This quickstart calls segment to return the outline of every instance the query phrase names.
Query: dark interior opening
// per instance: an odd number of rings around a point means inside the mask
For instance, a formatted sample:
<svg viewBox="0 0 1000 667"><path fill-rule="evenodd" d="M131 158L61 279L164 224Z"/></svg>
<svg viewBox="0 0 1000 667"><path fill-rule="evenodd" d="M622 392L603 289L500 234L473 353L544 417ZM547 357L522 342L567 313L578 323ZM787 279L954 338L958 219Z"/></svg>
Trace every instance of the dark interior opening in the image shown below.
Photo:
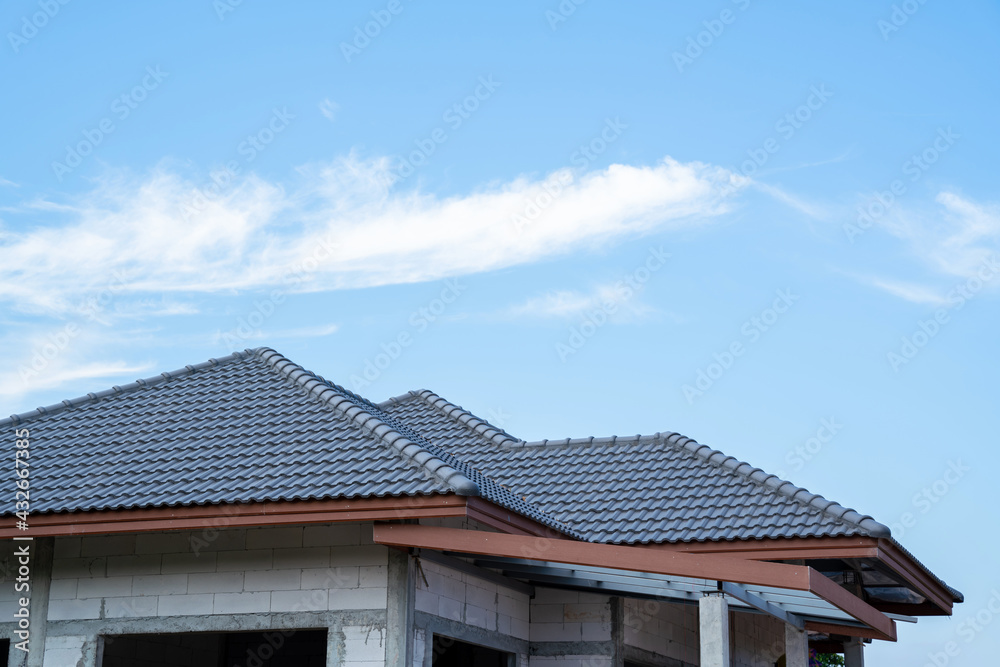
<svg viewBox="0 0 1000 667"><path fill-rule="evenodd" d="M482 646L464 642L448 637L434 634L432 652L432 666L437 667L506 667L513 664L512 658L513 654Z"/></svg>
<svg viewBox="0 0 1000 667"><path fill-rule="evenodd" d="M327 630L295 630L291 629L259 632L153 634L113 636L105 636L101 667L325 667L327 650Z"/></svg>

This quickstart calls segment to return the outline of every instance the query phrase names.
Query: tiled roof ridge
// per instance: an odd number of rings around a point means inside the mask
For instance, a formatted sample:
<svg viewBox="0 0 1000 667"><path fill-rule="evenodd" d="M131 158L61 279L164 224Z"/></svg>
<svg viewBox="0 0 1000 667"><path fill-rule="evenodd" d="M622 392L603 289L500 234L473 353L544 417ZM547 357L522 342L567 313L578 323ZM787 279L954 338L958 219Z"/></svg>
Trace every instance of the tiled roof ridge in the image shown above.
<svg viewBox="0 0 1000 667"><path fill-rule="evenodd" d="M183 368L172 371L160 373L159 375L140 379L124 385L116 385L109 389L98 392L94 392L45 407L40 407L34 410L14 415L0 420L0 427L11 425L17 425L38 417L51 415L88 404L98 402L103 399L148 388L167 381L187 376L208 368L212 368L235 361L245 359L252 355L255 350L246 350L192 365L188 365Z"/></svg>
<svg viewBox="0 0 1000 667"><path fill-rule="evenodd" d="M480 496L479 486L462 472L453 467L425 448L409 439L378 417L359 406L353 398L373 407L372 403L324 379L296 364L271 348L259 347L248 352L265 363L276 372L286 377L333 410L345 416L359 427L384 442L406 459L411 461L455 490L459 495Z"/></svg>
<svg viewBox="0 0 1000 667"><path fill-rule="evenodd" d="M531 447L633 444L661 441L683 450L707 462L742 476L758 485L785 496L804 506L813 508L838 520L858 527L872 537L891 537L890 529L870 516L862 514L853 509L845 507L818 494L813 493L786 480L675 432L659 432L651 435L570 438L559 440L545 440L519 443L523 447Z"/></svg>
<svg viewBox="0 0 1000 667"><path fill-rule="evenodd" d="M382 407L404 402L414 398L422 400L429 405L441 411L450 418L461 423L472 430L485 439L499 445L521 444L523 441L496 427L461 407L426 389L412 391L386 400L377 405Z"/></svg>

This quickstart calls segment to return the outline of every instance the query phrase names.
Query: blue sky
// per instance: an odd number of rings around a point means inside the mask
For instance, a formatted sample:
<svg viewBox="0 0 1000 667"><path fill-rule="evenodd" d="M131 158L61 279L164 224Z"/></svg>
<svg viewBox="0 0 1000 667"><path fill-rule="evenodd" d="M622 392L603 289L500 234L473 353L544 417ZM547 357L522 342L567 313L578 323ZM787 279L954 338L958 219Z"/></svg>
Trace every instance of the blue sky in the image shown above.
<svg viewBox="0 0 1000 667"><path fill-rule="evenodd" d="M952 664L984 664L997 648L988 631L960 639L959 624L984 609L996 588L997 512L983 508L996 466L999 212L996 189L999 8L994 3L878 2L776 7L751 0L685 3L524 2L520 3L296 2L58 3L14 1L4 4L0 69L5 91L0 180L0 394L9 414L262 344L377 401L418 387L432 390L526 439L679 431L892 525L897 539L968 597L952 618L901 627L901 643L869 648L872 664L921 664L953 639L962 651Z"/></svg>

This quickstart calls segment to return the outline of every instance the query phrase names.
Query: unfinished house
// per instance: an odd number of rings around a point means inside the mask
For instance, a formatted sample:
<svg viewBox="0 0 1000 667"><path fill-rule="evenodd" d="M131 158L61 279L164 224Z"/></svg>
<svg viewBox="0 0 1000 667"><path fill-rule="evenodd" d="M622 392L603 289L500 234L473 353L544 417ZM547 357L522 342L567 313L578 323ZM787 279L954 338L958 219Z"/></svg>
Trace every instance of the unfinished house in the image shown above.
<svg viewBox="0 0 1000 667"><path fill-rule="evenodd" d="M844 653L849 667L861 666L866 642L896 640L896 623L949 613L962 598L892 538L888 527L676 433L524 442L425 390L374 404L262 347L5 419L2 431L9 445L8 487L17 486L23 505L6 504L0 523L5 548L0 631L9 664L55 667L319 667L456 667L807 666L809 650Z"/></svg>

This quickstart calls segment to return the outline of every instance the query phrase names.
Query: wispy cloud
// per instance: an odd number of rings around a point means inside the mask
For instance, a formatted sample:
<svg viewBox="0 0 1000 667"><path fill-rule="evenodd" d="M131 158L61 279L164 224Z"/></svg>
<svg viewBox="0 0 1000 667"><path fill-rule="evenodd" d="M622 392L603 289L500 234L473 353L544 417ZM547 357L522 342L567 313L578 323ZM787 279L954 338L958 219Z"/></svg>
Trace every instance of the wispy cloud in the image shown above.
<svg viewBox="0 0 1000 667"><path fill-rule="evenodd" d="M646 318L657 310L635 297L624 299L621 286L614 284L605 284L594 287L589 293L572 290L556 290L532 297L521 303L511 307L502 313L504 317L513 318L577 319L592 311L606 309L607 304L613 304L616 320L630 320Z"/></svg>
<svg viewBox="0 0 1000 667"><path fill-rule="evenodd" d="M728 171L697 163L682 164L668 158L653 166L615 165L583 174L557 196L535 223L518 230L512 220L543 187L545 178L492 183L468 194L446 197L389 187L389 160L364 161L351 157L333 163L301 167L293 184L270 182L252 175L195 208L199 185L163 168L140 180L116 172L104 177L93 191L50 208L63 218L62 223L7 234L0 239L0 298L26 309L57 313L71 311L86 294L102 288L116 271L129 277L120 287L122 296L173 293L226 293L288 284L289 275L297 276L295 291L320 291L428 281L529 263L580 249L590 249L653 231L701 225L728 209L726 196L746 185Z"/></svg>
<svg viewBox="0 0 1000 667"><path fill-rule="evenodd" d="M21 186L16 183L6 179L0 176L0 186L5 187L12 187L16 188Z"/></svg>
<svg viewBox="0 0 1000 667"><path fill-rule="evenodd" d="M324 117L325 117L332 122L335 121L337 111L339 110L339 105L327 98L322 101L319 105L319 108Z"/></svg>
<svg viewBox="0 0 1000 667"><path fill-rule="evenodd" d="M943 305L947 303L946 293L953 285L955 278L966 279L972 278L988 260L1000 254L1000 206L976 202L946 190L935 198L938 207L896 209L879 221L880 227L905 243L916 259L936 274L927 280L937 286L924 285L877 276L853 276L863 282L911 302L924 304ZM947 283L940 279L945 275L950 279Z"/></svg>
<svg viewBox="0 0 1000 667"><path fill-rule="evenodd" d="M339 330L339 324L330 324L275 330L256 330L248 335L242 336L242 340L263 340L267 341L293 339L326 337L335 333ZM213 337L213 344L219 344L225 342L225 334L221 331L217 331Z"/></svg>

